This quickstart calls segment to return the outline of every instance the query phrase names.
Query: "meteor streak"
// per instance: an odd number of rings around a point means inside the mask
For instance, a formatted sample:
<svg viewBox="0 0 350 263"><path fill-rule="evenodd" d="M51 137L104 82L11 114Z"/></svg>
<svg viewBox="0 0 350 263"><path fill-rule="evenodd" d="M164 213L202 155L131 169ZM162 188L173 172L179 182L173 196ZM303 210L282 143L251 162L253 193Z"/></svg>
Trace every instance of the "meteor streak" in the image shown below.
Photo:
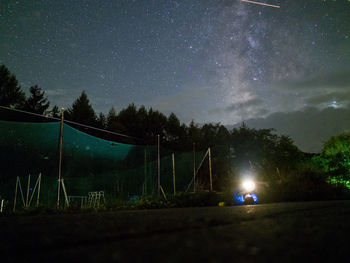
<svg viewBox="0 0 350 263"><path fill-rule="evenodd" d="M242 2L246 2L255 4L267 6L271 7L280 8L280 6L268 4L266 3L259 2L248 0L241 0Z"/></svg>

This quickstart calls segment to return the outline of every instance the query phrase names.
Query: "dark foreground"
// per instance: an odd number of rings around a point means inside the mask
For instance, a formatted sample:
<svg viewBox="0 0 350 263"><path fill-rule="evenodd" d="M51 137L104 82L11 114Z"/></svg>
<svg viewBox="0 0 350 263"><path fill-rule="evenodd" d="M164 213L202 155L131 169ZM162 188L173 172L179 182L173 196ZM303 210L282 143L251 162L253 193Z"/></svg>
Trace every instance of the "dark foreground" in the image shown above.
<svg viewBox="0 0 350 263"><path fill-rule="evenodd" d="M108 212L48 215L0 216L0 262L195 262L307 262L335 262L340 260L349 261L350 242L348 240L350 231L350 201L334 202L288 203L235 207L217 207Z"/></svg>

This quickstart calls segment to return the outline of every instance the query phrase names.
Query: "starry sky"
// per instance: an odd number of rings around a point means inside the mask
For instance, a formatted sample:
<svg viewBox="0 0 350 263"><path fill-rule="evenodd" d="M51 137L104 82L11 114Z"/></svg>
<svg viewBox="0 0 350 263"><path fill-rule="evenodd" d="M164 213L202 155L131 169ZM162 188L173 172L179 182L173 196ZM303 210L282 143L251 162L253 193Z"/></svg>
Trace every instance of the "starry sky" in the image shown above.
<svg viewBox="0 0 350 263"><path fill-rule="evenodd" d="M299 111L306 107L313 107L321 111L328 107L348 109L350 101L350 0L267 0L263 2L281 6L276 8L233 0L117 0L113 1L65 0L24 0L14 1L0 0L0 63L6 65L17 77L23 89L28 90L31 85L38 84L46 93L52 104L67 108L85 89L96 112L106 112L113 106L118 111L131 103L155 108L166 114L173 112L185 123L194 120L199 123L210 122L232 124L248 119L266 117L272 114Z"/></svg>

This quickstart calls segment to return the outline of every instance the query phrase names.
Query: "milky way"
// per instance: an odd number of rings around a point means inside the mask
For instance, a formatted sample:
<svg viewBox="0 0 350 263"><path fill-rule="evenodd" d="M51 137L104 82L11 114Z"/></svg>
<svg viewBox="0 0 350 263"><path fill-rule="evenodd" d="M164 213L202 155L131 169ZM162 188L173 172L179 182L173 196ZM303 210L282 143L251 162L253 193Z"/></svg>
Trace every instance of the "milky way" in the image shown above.
<svg viewBox="0 0 350 263"><path fill-rule="evenodd" d="M106 112L113 106L118 110L132 103L156 108L165 113L175 112L183 121L235 123L245 119L263 117L276 112L291 112L307 106L321 107L347 107L350 100L349 90L350 60L350 1L299 1L293 0L263 1L281 8L275 8L238 1L157 1L1 1L0 50L0 62L6 65L19 79L23 88L28 90L29 86L37 84L46 91L52 104L68 107L82 90L86 91L96 111Z"/></svg>

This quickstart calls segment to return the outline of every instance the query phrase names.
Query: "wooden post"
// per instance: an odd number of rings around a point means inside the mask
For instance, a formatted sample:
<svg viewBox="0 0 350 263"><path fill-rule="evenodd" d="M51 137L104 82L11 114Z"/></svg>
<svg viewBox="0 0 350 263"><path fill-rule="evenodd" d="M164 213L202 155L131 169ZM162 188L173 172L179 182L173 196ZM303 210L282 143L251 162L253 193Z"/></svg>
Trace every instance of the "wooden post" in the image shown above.
<svg viewBox="0 0 350 263"><path fill-rule="evenodd" d="M175 164L174 153L172 153L172 158L173 174L173 185L174 197L176 194L176 186L175 171Z"/></svg>
<svg viewBox="0 0 350 263"><path fill-rule="evenodd" d="M38 208L39 204L40 193L41 181L41 174L40 172L38 179L39 180L38 183L38 188L37 199L37 203L36 205Z"/></svg>
<svg viewBox="0 0 350 263"><path fill-rule="evenodd" d="M26 200L25 207L28 208L29 195L30 185L30 175L29 173L27 187Z"/></svg>
<svg viewBox="0 0 350 263"><path fill-rule="evenodd" d="M160 136L158 133L157 137L158 139L158 184L157 195L159 199L160 196Z"/></svg>
<svg viewBox="0 0 350 263"><path fill-rule="evenodd" d="M212 178L212 171L211 156L211 150L209 147L208 151L209 161L209 173L210 179L209 177L210 181L210 191L213 191Z"/></svg>
<svg viewBox="0 0 350 263"><path fill-rule="evenodd" d="M193 179L194 191L195 194L196 190L196 183L195 179L196 175L196 164L195 149L195 142L193 142Z"/></svg>
<svg viewBox="0 0 350 263"><path fill-rule="evenodd" d="M144 194L147 195L147 150L145 147L144 154Z"/></svg>
<svg viewBox="0 0 350 263"><path fill-rule="evenodd" d="M18 185L19 178L17 175L16 183L15 192L14 203L13 212L15 212L16 204L17 197Z"/></svg>
<svg viewBox="0 0 350 263"><path fill-rule="evenodd" d="M64 108L62 108L61 111L61 120L60 125L59 142L59 159L58 176L58 185L57 202L57 209L59 208L60 204L60 192L61 178L61 174L62 156L63 136L63 132L64 114Z"/></svg>

